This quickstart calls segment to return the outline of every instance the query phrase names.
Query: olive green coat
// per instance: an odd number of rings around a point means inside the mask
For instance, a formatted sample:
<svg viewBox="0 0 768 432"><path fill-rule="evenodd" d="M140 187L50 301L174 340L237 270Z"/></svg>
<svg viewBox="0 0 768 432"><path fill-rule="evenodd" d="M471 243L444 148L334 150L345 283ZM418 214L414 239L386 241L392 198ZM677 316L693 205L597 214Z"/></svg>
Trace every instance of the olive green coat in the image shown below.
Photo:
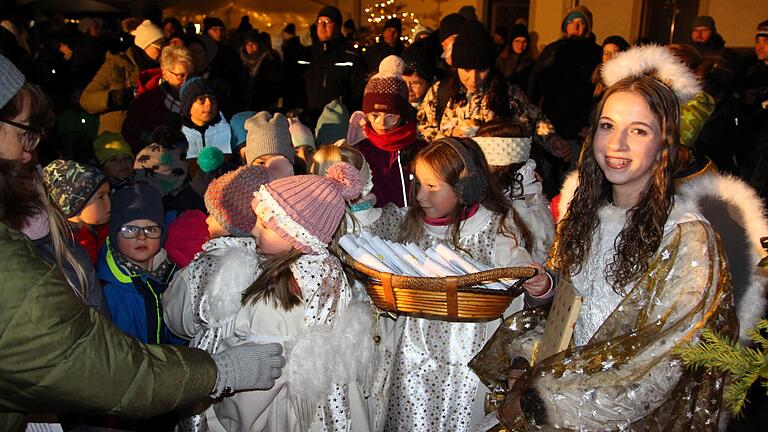
<svg viewBox="0 0 768 432"><path fill-rule="evenodd" d="M204 400L215 384L216 376L215 364L207 353L193 348L159 345L145 345L125 334L80 301L69 287L60 271L38 259L31 244L25 236L0 223L0 431L18 430L24 413L101 412L134 418L150 417Z"/></svg>
<svg viewBox="0 0 768 432"><path fill-rule="evenodd" d="M121 90L138 85L140 69L133 56L133 52L130 49L118 54L106 53L105 60L95 76L82 92L80 99L80 105L84 110L93 115L99 115L100 122L98 134L107 131L117 133L121 133L123 123L126 117L127 108L116 110L109 105L109 92L115 90Z"/></svg>

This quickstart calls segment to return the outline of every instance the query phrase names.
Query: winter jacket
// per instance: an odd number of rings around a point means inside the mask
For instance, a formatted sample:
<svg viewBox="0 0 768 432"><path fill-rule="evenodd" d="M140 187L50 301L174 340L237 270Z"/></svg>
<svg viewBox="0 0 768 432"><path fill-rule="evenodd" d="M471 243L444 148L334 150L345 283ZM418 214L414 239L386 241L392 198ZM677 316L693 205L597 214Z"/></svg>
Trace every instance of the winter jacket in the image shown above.
<svg viewBox="0 0 768 432"><path fill-rule="evenodd" d="M248 56L241 48L240 55L244 67L240 72L240 89L242 100L242 109L250 111L274 111L283 92L284 76L282 62L278 53L271 49L259 53L255 56Z"/></svg>
<svg viewBox="0 0 768 432"><path fill-rule="evenodd" d="M95 227L97 231L95 235L89 226L83 224L79 229L73 228L75 242L81 246L87 253L93 265L98 261L98 255L100 250L104 245L109 232L107 224L97 227Z"/></svg>
<svg viewBox="0 0 768 432"><path fill-rule="evenodd" d="M516 85L527 91L529 78L534 65L534 61L531 57L529 50L524 51L522 54L516 54L511 47L508 47L498 56L496 64L498 69L507 79L510 84Z"/></svg>
<svg viewBox="0 0 768 432"><path fill-rule="evenodd" d="M309 52L311 52L311 47L304 47L301 43L298 37L294 36L289 39L284 40L281 48L282 52L284 75L284 82L290 85L284 85L283 92L283 106L288 109L299 107L304 97L304 89L302 85L295 85L304 81L304 76L308 62L303 60L309 57Z"/></svg>
<svg viewBox="0 0 768 432"><path fill-rule="evenodd" d="M117 263L107 240L107 247L103 248L97 267L97 273L103 284L105 299L115 325L128 334L145 343L159 344L164 343L185 344L185 342L174 336L169 332L162 319L162 295L169 283L175 270L170 272L165 280L158 281L150 278L145 274L131 274ZM154 258L153 264L161 262L167 258L166 250L162 249Z"/></svg>
<svg viewBox="0 0 768 432"><path fill-rule="evenodd" d="M399 207L406 206L407 194L410 188L412 174L411 167L411 162L418 151L427 146L424 141L417 140L403 151L394 153L377 147L367 138L355 145L355 146L363 155L370 168L374 184L372 192L376 197L376 207L383 207L388 203L393 203Z"/></svg>
<svg viewBox="0 0 768 432"><path fill-rule="evenodd" d="M594 70L601 62L602 48L596 44L594 35L590 34L587 38L567 38L561 39L546 46L537 60L532 70L528 89L530 101L540 107L552 122L560 135L566 139L574 139L588 123L594 89L591 78Z"/></svg>
<svg viewBox="0 0 768 432"><path fill-rule="evenodd" d="M379 65L383 59L390 55L400 56L404 48L402 44L399 41L395 46L391 46L383 41L381 41L367 48L364 57L367 68L367 74L372 75L378 72Z"/></svg>
<svg viewBox="0 0 768 432"><path fill-rule="evenodd" d="M122 135L130 145L134 154L153 142L151 136L156 127L164 125L181 124L179 92L170 88L166 82L158 86L139 95L133 100L128 108L122 128Z"/></svg>
<svg viewBox="0 0 768 432"><path fill-rule="evenodd" d="M107 131L120 133L129 103L133 96L132 89L137 89L139 80L140 68L133 49L129 49L124 52L117 54L107 53L103 64L92 80L83 91L80 98L80 104L88 113L100 116L99 134Z"/></svg>
<svg viewBox="0 0 768 432"><path fill-rule="evenodd" d="M342 36L326 42L317 42L312 48L312 55L308 69L305 75L305 85L307 96L307 109L313 113L313 119L317 118L327 104L333 100L340 98L349 111L355 111L361 107L362 97L365 84L365 71L364 62L357 53L347 48L347 42Z"/></svg>
<svg viewBox="0 0 768 432"><path fill-rule="evenodd" d="M34 412L63 413L80 411L101 412L135 418L153 416L204 400L215 384L216 368L210 356L202 351L181 347L144 345L107 322L100 314L84 305L73 293L60 271L41 260L26 236L0 223L0 277L3 300L0 304L0 385L0 431L19 431L24 414Z"/></svg>
<svg viewBox="0 0 768 432"><path fill-rule="evenodd" d="M186 120L182 128L182 132L185 136L188 142L187 159L195 159L204 147L217 147L225 154L231 154L231 130L229 124L222 113L220 113L215 123L211 124L206 127L203 134L196 128L190 126L191 122Z"/></svg>

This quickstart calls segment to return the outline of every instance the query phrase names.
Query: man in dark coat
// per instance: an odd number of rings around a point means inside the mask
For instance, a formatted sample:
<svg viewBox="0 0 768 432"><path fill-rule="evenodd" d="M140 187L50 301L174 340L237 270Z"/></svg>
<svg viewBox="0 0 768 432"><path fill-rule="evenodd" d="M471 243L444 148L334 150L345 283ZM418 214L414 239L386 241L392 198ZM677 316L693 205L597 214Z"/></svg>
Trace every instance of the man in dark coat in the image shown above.
<svg viewBox="0 0 768 432"><path fill-rule="evenodd" d="M365 53L365 59L367 67L367 71L369 75L377 73L380 62L386 57L390 55L400 56L404 48L400 39L402 31L402 21L398 18L391 18L386 20L383 30L378 42L368 47Z"/></svg>
<svg viewBox="0 0 768 432"><path fill-rule="evenodd" d="M307 96L308 122L313 126L326 104L335 99L340 99L350 112L360 109L365 80L365 66L363 61L357 53L347 47L347 41L341 34L342 16L340 10L332 6L326 6L319 11L317 21L317 42L313 44L310 64L305 75L305 87Z"/></svg>

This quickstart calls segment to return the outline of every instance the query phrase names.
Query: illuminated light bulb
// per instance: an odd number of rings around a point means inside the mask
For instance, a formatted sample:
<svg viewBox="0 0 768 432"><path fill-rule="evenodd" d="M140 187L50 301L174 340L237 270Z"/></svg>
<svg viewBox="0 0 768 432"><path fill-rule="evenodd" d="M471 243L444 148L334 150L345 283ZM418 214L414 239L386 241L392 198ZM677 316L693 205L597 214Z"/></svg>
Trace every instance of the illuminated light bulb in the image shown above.
<svg viewBox="0 0 768 432"><path fill-rule="evenodd" d="M362 47L362 51L365 52L366 50L365 46L363 49Z"/></svg>
<svg viewBox="0 0 768 432"><path fill-rule="evenodd" d="M51 73L54 74L56 74L56 70L55 69L51 69Z"/></svg>
<svg viewBox="0 0 768 432"><path fill-rule="evenodd" d="M86 119L85 118L81 118L81 124L85 124L86 123Z"/></svg>

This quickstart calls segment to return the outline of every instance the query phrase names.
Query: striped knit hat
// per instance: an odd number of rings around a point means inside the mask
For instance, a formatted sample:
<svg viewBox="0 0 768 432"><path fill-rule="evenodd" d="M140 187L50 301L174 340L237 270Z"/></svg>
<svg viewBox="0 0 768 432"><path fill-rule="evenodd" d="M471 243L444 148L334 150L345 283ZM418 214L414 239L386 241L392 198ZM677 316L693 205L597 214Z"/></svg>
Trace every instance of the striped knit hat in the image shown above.
<svg viewBox="0 0 768 432"><path fill-rule="evenodd" d="M265 167L253 165L241 167L234 171L229 172L214 180L209 184L204 197L205 204L209 214L225 229L234 236L244 237L248 236L256 223L256 217L249 205L249 200L243 198L252 196L260 187L269 181Z"/></svg>
<svg viewBox="0 0 768 432"><path fill-rule="evenodd" d="M340 162L331 166L327 171L325 177L310 175L294 176L276 180L261 187L252 204L257 217L271 229L303 253L318 254L328 253L326 249L345 214L346 202L360 195L362 187L359 171L349 164Z"/></svg>

